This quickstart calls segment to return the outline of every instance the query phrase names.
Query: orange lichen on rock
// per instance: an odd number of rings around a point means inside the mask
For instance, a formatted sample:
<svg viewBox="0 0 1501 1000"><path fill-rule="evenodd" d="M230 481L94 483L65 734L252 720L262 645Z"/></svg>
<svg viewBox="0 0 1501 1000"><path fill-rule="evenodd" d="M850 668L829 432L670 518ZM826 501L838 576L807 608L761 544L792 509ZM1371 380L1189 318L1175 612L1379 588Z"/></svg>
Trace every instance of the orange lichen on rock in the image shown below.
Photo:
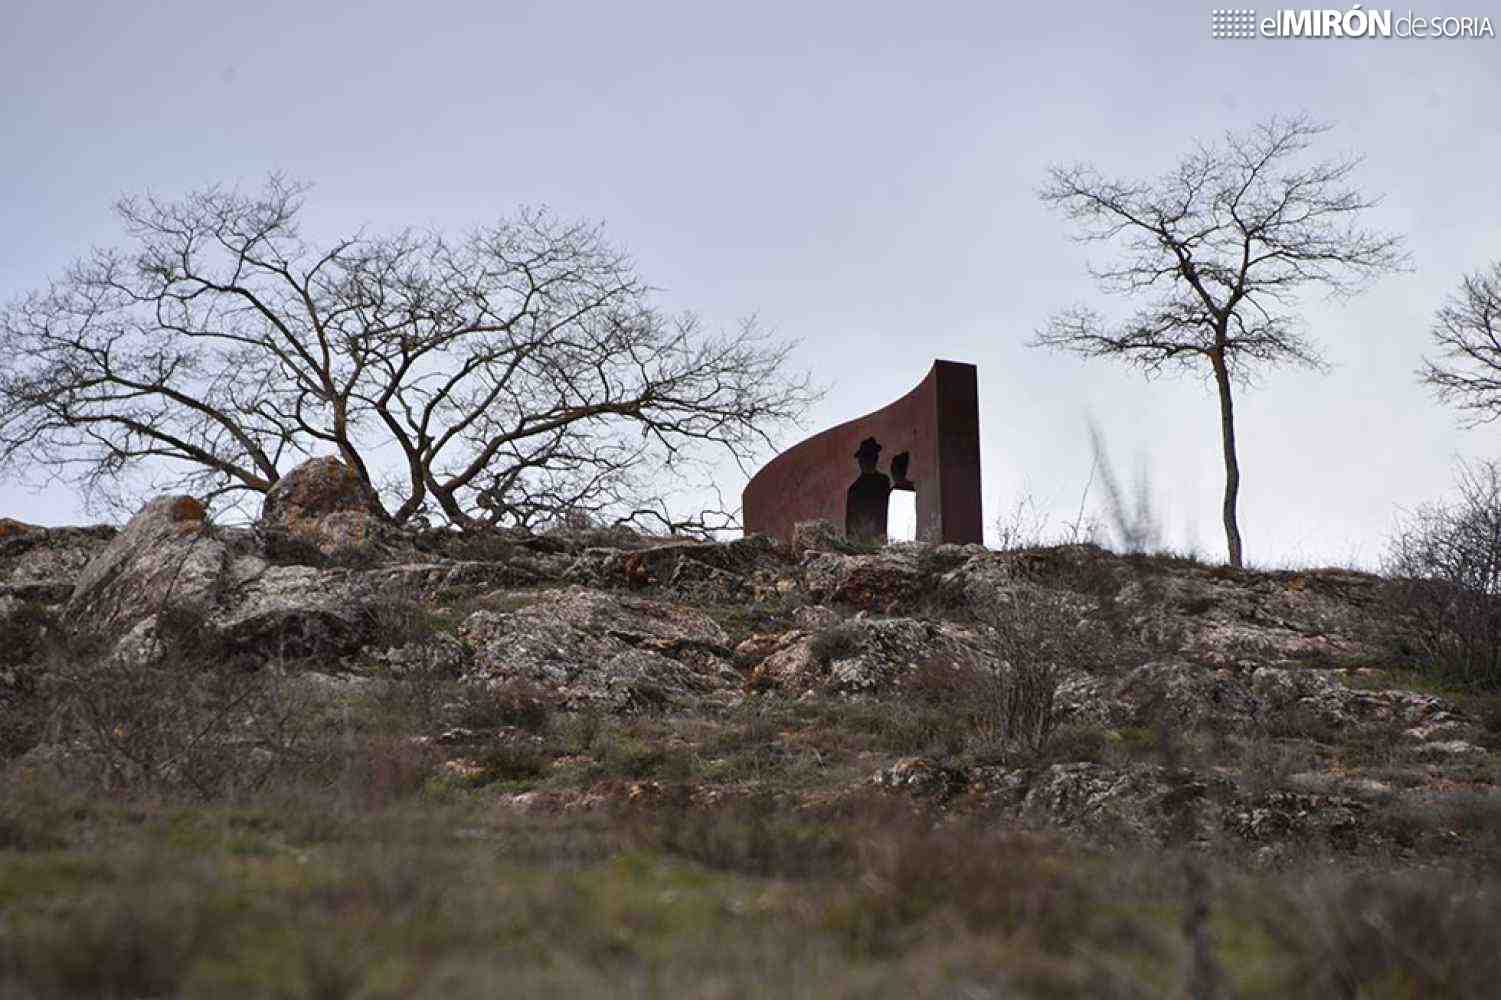
<svg viewBox="0 0 1501 1000"><path fill-rule="evenodd" d="M175 522L199 522L207 519L207 508L203 502L193 497L183 495L174 501L170 510L171 519Z"/></svg>
<svg viewBox="0 0 1501 1000"><path fill-rule="evenodd" d="M308 461L284 476L268 491L262 513L262 522L288 525L305 518L315 518L338 512L354 511L371 512L371 504L357 472L335 457L327 456Z"/></svg>
<svg viewBox="0 0 1501 1000"><path fill-rule="evenodd" d="M9 518L0 518L0 539L5 539L40 530L40 526L32 525Z"/></svg>

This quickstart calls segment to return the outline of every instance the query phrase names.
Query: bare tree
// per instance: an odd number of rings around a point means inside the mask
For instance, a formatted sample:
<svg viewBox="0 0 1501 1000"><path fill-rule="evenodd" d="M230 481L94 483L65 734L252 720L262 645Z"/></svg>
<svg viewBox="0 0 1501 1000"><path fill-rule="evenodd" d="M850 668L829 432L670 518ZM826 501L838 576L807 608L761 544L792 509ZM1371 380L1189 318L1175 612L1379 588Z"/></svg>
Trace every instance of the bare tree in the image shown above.
<svg viewBox="0 0 1501 1000"><path fill-rule="evenodd" d="M1421 380L1432 388L1440 400L1459 409L1470 427L1489 422L1501 415L1501 262L1497 262L1487 271L1465 276L1458 292L1451 295L1437 313L1431 335L1442 353L1438 361L1425 358L1419 373Z"/></svg>
<svg viewBox="0 0 1501 1000"><path fill-rule="evenodd" d="M1151 377L1176 368L1210 373L1218 392L1225 479L1223 518L1231 566L1242 566L1244 553L1236 516L1240 474L1236 450L1233 387L1252 383L1257 368L1289 363L1320 369L1324 364L1295 310L1300 289L1318 285L1333 293L1351 293L1368 279L1402 266L1401 237L1360 227L1359 216L1378 202L1350 185L1361 159L1352 156L1302 165L1299 155L1329 127L1301 116L1271 119L1247 131L1227 133L1217 145L1198 144L1168 174L1151 181L1107 179L1088 165L1054 166L1039 195L1076 225L1078 241L1112 243L1121 253L1115 265L1090 271L1103 290L1144 301L1139 309L1123 321L1110 322L1089 307L1076 307L1053 315L1032 343L1087 356L1119 356Z"/></svg>
<svg viewBox="0 0 1501 1000"><path fill-rule="evenodd" d="M398 524L430 511L459 526L538 523L568 511L633 510L661 499L663 479L718 451L741 461L759 449L782 423L795 419L812 396L807 381L785 374L788 345L771 341L750 320L728 334L709 334L695 317L663 315L627 257L607 243L597 227L560 221L545 210L527 210L457 238L411 229L380 237L359 232L321 246L302 239L297 221L308 186L275 176L255 195L214 187L175 201L129 196L115 206L131 240L130 249L95 249L49 285L0 310L0 345L9 366L0 375L0 465L78 481L95 497L145 472L166 484L226 501L267 491L290 460L316 451L334 452L359 474L376 508Z"/></svg>

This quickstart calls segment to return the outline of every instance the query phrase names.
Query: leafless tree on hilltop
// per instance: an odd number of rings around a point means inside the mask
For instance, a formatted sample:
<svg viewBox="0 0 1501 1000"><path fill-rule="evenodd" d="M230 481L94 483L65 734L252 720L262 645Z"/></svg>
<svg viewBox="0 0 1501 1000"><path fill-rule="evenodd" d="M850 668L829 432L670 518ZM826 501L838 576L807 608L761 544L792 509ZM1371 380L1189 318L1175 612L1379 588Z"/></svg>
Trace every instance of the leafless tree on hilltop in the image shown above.
<svg viewBox="0 0 1501 1000"><path fill-rule="evenodd" d="M1299 292L1312 285L1340 295L1352 292L1374 277L1403 265L1400 237L1360 226L1361 215L1378 202L1351 184L1360 159L1346 156L1305 165L1300 156L1329 127L1302 116L1271 119L1244 132L1229 132L1216 144L1198 144L1162 177L1148 181L1109 179L1089 165L1055 166L1038 194L1075 226L1078 241L1108 243L1120 252L1113 265L1089 271L1102 289L1143 303L1124 320L1110 321L1092 308L1080 306L1054 314L1032 343L1089 357L1118 356L1150 377L1173 370L1193 370L1212 375L1218 395L1225 480L1223 515L1230 565L1243 565L1243 545L1236 515L1240 473L1236 447L1233 388L1251 382L1257 369L1289 363L1319 369L1325 364L1316 346L1305 335L1297 309Z"/></svg>
<svg viewBox="0 0 1501 1000"><path fill-rule="evenodd" d="M297 456L333 452L358 472L372 500L397 524L430 509L457 526L537 523L567 512L656 507L669 479L715 449L739 461L751 457L812 398L809 383L785 372L789 345L772 341L750 320L728 334L710 334L693 315L664 316L629 259L605 241L598 227L561 221L545 210L526 210L457 238L414 228L379 237L362 231L323 245L303 240L297 222L308 186L275 176L253 196L216 186L177 200L126 197L115 206L130 238L130 249L95 249L44 288L0 310L0 467L74 480L96 495L148 470L167 475L170 485L220 500L265 492Z"/></svg>

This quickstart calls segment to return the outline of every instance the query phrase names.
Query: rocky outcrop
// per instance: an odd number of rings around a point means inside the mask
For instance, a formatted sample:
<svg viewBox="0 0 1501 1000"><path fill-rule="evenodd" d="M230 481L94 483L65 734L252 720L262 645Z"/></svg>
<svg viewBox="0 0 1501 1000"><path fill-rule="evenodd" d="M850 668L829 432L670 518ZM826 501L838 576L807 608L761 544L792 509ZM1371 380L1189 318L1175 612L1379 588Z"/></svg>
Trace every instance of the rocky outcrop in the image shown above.
<svg viewBox="0 0 1501 1000"><path fill-rule="evenodd" d="M704 600L747 600L776 591L777 568L785 556L776 541L766 536L753 536L722 543L695 541L675 541L627 549L591 547L579 553L561 574L562 579L593 587L660 587L680 597Z"/></svg>
<svg viewBox="0 0 1501 1000"><path fill-rule="evenodd" d="M773 791L820 808L863 794L936 815L963 811L1102 844L1236 846L1265 861L1294 856L1308 842L1365 851L1393 849L1381 816L1396 806L1421 812L1446 796L1494 796L1498 724L1480 703L1391 688L1388 674L1365 669L1385 607L1379 579L1352 572L1247 573L1175 559L1121 557L1087 545L1011 553L954 545L851 546L826 526L804 526L792 547L762 536L722 543L650 538L619 528L548 533L376 529L350 471L326 458L289 473L267 501L267 522L251 527L213 526L192 497L166 496L148 503L124 529L50 529L0 521L0 708L29 696L50 659L37 654L65 625L111 638L117 664L150 661L185 624L209 652L248 667L271 661L339 698L433 678L507 690L541 688L550 711L665 712L666 719L620 729L673 731L647 779L568 790L569 774L607 773L614 765L587 740L560 755L544 741L592 725L587 718L526 734L557 778L514 799L544 809L710 800L766 791L767 775L798 762L796 783ZM1060 642L1050 739L1030 742L967 718L970 668L991 669L1060 635L1079 637L1087 656ZM481 742L522 737L491 727L403 735L482 756ZM484 776L485 766L456 764L460 777Z"/></svg>
<svg viewBox="0 0 1501 1000"><path fill-rule="evenodd" d="M128 661L144 661L161 653L164 642L187 639L194 647L222 649L226 655L247 654L257 659L337 654L356 648L368 629L365 608L383 580L345 571L270 564L257 533L244 529L215 529L203 505L193 497L173 495L149 501L83 568L67 602L65 620L74 631L117 641L116 654Z"/></svg>
<svg viewBox="0 0 1501 1000"><path fill-rule="evenodd" d="M365 612L371 593L349 574L337 576L307 566L267 567L236 589L223 609L205 624L229 651L262 659L293 659L317 656L337 656L357 649L370 626Z"/></svg>
<svg viewBox="0 0 1501 1000"><path fill-rule="evenodd" d="M779 636L754 636L736 648L742 656L761 660L752 668L751 683L756 688L776 687L795 695L813 692L853 695L889 692L918 669L935 660L967 660L984 657L977 632L957 625L905 618L871 618L863 616L819 627L794 629Z"/></svg>
<svg viewBox="0 0 1501 1000"><path fill-rule="evenodd" d="M465 621L459 634L475 651L475 676L496 683L520 679L546 685L569 707L596 707L615 710L661 706L739 689L742 677L732 668L727 635L711 618L691 608L581 588L540 593L535 602L510 613L479 611Z"/></svg>
<svg viewBox="0 0 1501 1000"><path fill-rule="evenodd" d="M71 596L78 578L88 564L117 535L117 530L111 526L56 528L35 527L13 520L0 520L0 595L49 604L66 602Z"/></svg>
<svg viewBox="0 0 1501 1000"><path fill-rule="evenodd" d="M118 636L145 619L173 612L202 619L214 609L220 596L220 584L231 556L226 545L213 535L203 503L189 496L169 495L148 502L113 540L89 562L79 577L66 608L69 626L99 636Z"/></svg>
<svg viewBox="0 0 1501 1000"><path fill-rule="evenodd" d="M1180 659L1150 661L1119 675L1074 672L1060 681L1055 708L1061 720L1096 724L1112 729L1169 726L1177 731L1204 730L1222 733L1300 732L1310 738L1329 738L1377 726L1415 743L1479 739L1479 725L1444 698L1400 689L1367 689L1350 686L1340 672L1306 667L1259 667L1249 672Z"/></svg>
<svg viewBox="0 0 1501 1000"><path fill-rule="evenodd" d="M1172 827L1187 824L1209 792L1209 783L1199 776L1149 763L1123 768L1089 762L1052 764L1034 778L1028 787L1019 810L1021 817L1034 825L1067 829L1099 843L1166 843L1175 832L1189 840L1194 838L1193 826L1178 832Z"/></svg>
<svg viewBox="0 0 1501 1000"><path fill-rule="evenodd" d="M933 607L936 602L963 590L962 586L943 587L945 575L987 553L981 545L938 545L908 542L889 545L873 553L851 554L821 552L805 554L802 567L805 587L812 598L886 614L909 613L920 603Z"/></svg>

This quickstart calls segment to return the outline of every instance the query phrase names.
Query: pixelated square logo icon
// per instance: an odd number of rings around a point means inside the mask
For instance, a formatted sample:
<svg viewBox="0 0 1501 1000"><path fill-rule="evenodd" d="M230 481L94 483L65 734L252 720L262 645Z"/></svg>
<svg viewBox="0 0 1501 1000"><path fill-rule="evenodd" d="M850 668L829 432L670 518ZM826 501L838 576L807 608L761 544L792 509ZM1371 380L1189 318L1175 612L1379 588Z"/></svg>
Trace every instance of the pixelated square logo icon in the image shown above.
<svg viewBox="0 0 1501 1000"><path fill-rule="evenodd" d="M1212 9L1211 14L1211 34L1212 38L1235 39L1255 38L1257 34L1256 25L1256 13L1254 9Z"/></svg>

